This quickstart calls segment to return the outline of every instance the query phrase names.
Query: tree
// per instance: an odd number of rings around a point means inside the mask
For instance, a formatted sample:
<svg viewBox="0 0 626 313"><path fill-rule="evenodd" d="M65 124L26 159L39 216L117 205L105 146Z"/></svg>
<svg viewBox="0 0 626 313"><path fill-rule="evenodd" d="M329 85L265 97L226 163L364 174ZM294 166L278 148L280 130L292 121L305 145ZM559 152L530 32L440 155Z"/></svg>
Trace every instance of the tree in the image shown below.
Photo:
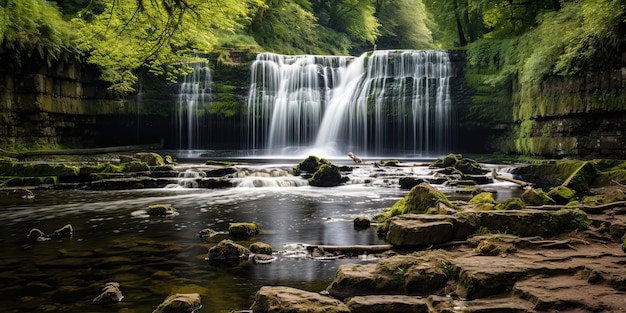
<svg viewBox="0 0 626 313"><path fill-rule="evenodd" d="M376 0L376 15L380 24L380 36L376 39L377 48L382 49L432 49L434 46L431 30L427 26L432 23L422 0Z"/></svg>
<svg viewBox="0 0 626 313"><path fill-rule="evenodd" d="M111 90L121 93L133 91L137 80L136 71L142 67L154 74L167 74L170 80L174 80L181 74L189 71L188 62L198 59L194 55L209 52L217 40L215 33L222 30L233 31L249 18L250 11L260 3L254 0L245 1L233 0L206 1L200 0L138 0L134 1L104 0L104 11L98 12L90 7L84 8L72 22L78 30L78 48L88 53L87 62L98 65L103 73L101 79L111 83Z"/></svg>

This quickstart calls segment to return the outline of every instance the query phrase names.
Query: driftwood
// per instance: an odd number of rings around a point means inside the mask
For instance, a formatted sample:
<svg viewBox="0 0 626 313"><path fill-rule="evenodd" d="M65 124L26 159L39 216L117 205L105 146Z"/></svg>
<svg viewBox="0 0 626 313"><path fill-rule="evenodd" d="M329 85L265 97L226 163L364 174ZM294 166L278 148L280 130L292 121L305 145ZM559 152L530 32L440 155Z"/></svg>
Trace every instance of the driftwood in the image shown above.
<svg viewBox="0 0 626 313"><path fill-rule="evenodd" d="M310 245L312 246L307 246L307 250L311 251L317 249L327 252L357 253L361 253L365 252L370 253L381 253L392 249L394 247L391 245L350 245L346 246L330 245Z"/></svg>
<svg viewBox="0 0 626 313"><path fill-rule="evenodd" d="M362 160L351 152L349 152L348 155L355 163L362 163Z"/></svg>
<svg viewBox="0 0 626 313"><path fill-rule="evenodd" d="M493 178L496 180L511 182L517 184L521 187L527 187L533 185L530 183L519 180L505 177L498 175L498 174L495 169L493 169L492 174Z"/></svg>
<svg viewBox="0 0 626 313"><path fill-rule="evenodd" d="M0 154L1 154L16 158L20 158L30 156L38 156L61 155L80 155L101 154L119 152L134 151L138 151L152 149L158 149L162 148L162 144L160 142L159 144L139 145L120 146L99 148L79 149L51 150L44 150L21 152L17 152L7 151L0 148Z"/></svg>

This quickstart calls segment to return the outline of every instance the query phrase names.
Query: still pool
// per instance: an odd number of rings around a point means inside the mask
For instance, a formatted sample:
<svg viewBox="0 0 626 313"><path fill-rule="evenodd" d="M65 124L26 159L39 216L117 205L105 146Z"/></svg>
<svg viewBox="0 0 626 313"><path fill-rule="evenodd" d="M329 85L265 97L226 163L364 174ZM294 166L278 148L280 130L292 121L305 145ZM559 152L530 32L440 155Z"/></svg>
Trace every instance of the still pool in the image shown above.
<svg viewBox="0 0 626 313"><path fill-rule="evenodd" d="M0 311L8 312L151 312L171 293L200 293L203 307L199 312L225 312L248 309L257 290L264 285L283 285L318 292L328 287L340 264L372 262L369 258L349 258L323 261L308 257L302 246L319 244L332 245L385 244L384 240L378 237L374 226L364 230L354 230L352 219L358 216L371 216L381 213L406 194L394 181L398 175L428 175L426 167L381 170L372 168L349 172L351 182L341 187L321 188L298 184L247 183L242 178L237 187L216 190L178 187L114 191L64 190L36 190L34 199L0 199L2 251L0 255ZM209 227L219 232L226 231L230 222L256 222L262 231L257 237L236 241L246 247L257 240L271 244L278 260L268 264L258 264L248 261L232 263L216 263L205 260L209 248L228 237L226 232L207 239L196 236L200 230ZM124 297L121 302L107 306L92 305L91 300L99 295L103 286L110 281L118 282ZM41 242L32 242L25 237L33 227L49 234L67 224L73 225L74 233L70 238L55 238ZM146 217L136 213L153 204L170 204L178 210L179 215L170 217ZM293 165L247 164L247 171L268 171L272 168L288 168ZM507 197L512 186L484 186L499 190ZM255 181L285 179L285 177L253 177ZM179 165L181 173L185 167L199 169L200 165Z"/></svg>

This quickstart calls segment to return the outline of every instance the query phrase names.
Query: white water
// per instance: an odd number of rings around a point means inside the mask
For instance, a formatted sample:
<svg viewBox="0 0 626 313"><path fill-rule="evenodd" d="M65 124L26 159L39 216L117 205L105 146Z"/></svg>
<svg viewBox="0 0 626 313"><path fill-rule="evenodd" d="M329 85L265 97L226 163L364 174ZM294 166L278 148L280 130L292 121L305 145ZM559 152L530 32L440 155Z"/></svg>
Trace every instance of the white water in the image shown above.
<svg viewBox="0 0 626 313"><path fill-rule="evenodd" d="M202 123L212 100L212 79L210 69L206 63L202 62L198 62L191 65L194 69L190 74L183 76L183 80L180 84L180 90L178 96L178 109L176 113L176 120L178 131L178 138L179 148L188 150L200 148L202 141Z"/></svg>
<svg viewBox="0 0 626 313"><path fill-rule="evenodd" d="M375 51L370 55L364 54L358 58L329 56L288 56L265 53L259 54L252 66L251 85L248 103L248 149L265 149L271 155L290 153L296 151L323 151L327 155L344 155L349 151L364 155L381 155L387 153L398 153L418 155L431 155L443 152L450 145L451 126L451 104L448 85L451 75L450 62L445 51Z"/></svg>

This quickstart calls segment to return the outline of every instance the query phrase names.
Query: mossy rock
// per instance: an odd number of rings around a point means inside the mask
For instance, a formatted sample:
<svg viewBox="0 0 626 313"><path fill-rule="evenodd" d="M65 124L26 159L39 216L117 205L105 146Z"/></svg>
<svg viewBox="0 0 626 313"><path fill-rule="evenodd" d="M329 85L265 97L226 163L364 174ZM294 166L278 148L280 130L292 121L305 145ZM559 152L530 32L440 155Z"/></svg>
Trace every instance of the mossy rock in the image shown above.
<svg viewBox="0 0 626 313"><path fill-rule="evenodd" d="M259 254L271 255L273 251L273 250L272 246L266 243L262 242L255 242L250 245L249 249L252 253Z"/></svg>
<svg viewBox="0 0 626 313"><path fill-rule="evenodd" d="M573 172L566 180L562 185L576 191L578 193L584 193L589 190L591 185L597 176L598 172L593 163L589 162L585 162Z"/></svg>
<svg viewBox="0 0 626 313"><path fill-rule="evenodd" d="M309 180L309 184L313 186L322 187L331 187L340 185L347 181L347 177L342 177L339 167L333 164L322 164L319 168Z"/></svg>
<svg viewBox="0 0 626 313"><path fill-rule="evenodd" d="M496 210L521 210L526 209L526 204L522 199L518 198L512 198L508 199L503 202L496 205Z"/></svg>
<svg viewBox="0 0 626 313"><path fill-rule="evenodd" d="M626 201L626 194L621 190L613 190L605 194L602 194L590 196L587 196L582 199L582 203L586 205L598 205L610 203L620 201Z"/></svg>
<svg viewBox="0 0 626 313"><path fill-rule="evenodd" d="M371 223L370 219L369 219L366 217L362 217L358 216L360 217L355 217L353 220L353 227L356 229L365 229L370 227Z"/></svg>
<svg viewBox="0 0 626 313"><path fill-rule="evenodd" d="M228 161L211 160L207 160L205 163L205 165L216 166L234 166L235 164L234 162Z"/></svg>
<svg viewBox="0 0 626 313"><path fill-rule="evenodd" d="M474 204L497 204L498 202L493 198L493 194L490 192L481 192L473 197L473 198L467 203L471 205Z"/></svg>
<svg viewBox="0 0 626 313"><path fill-rule="evenodd" d="M150 171L150 167L146 162L140 161L130 161L132 162L122 164L122 171L125 172L139 172Z"/></svg>
<svg viewBox="0 0 626 313"><path fill-rule="evenodd" d="M535 206L551 204L555 204L557 202L551 198L540 188L539 189L529 188L521 195L521 199L528 205Z"/></svg>
<svg viewBox="0 0 626 313"><path fill-rule="evenodd" d="M72 165L60 163L33 163L11 162L7 162L5 163L0 163L0 172L5 176L35 177L44 177L48 176L65 177L74 177L79 175L79 167Z"/></svg>
<svg viewBox="0 0 626 313"><path fill-rule="evenodd" d="M168 204L152 204L154 205L149 205L147 210L147 214L151 216L163 216L172 215L176 213L177 211L174 207Z"/></svg>
<svg viewBox="0 0 626 313"><path fill-rule="evenodd" d="M229 236L236 238L248 238L257 235L259 232L259 226L255 223L230 223L228 230Z"/></svg>
<svg viewBox="0 0 626 313"><path fill-rule="evenodd" d="M54 176L45 176L43 177L0 177L0 187L20 187L31 186L50 185L58 183L58 178Z"/></svg>
<svg viewBox="0 0 626 313"><path fill-rule="evenodd" d="M197 312L202 307L200 294L196 293L189 294L176 294L168 296L152 313L174 313L193 312Z"/></svg>
<svg viewBox="0 0 626 313"><path fill-rule="evenodd" d="M214 229L210 228L204 228L197 233L197 236L201 238L209 238L215 236L217 233Z"/></svg>
<svg viewBox="0 0 626 313"><path fill-rule="evenodd" d="M320 159L319 157L312 155L309 156L294 167L294 174L297 175L302 171L310 173L314 173L319 169L321 165L326 164L330 164L329 160L324 159Z"/></svg>
<svg viewBox="0 0 626 313"><path fill-rule="evenodd" d="M593 183L593 187L604 187L606 186L615 185L615 182L625 185L626 183L626 169L612 169L607 171L598 173L598 175Z"/></svg>
<svg viewBox="0 0 626 313"><path fill-rule="evenodd" d="M405 197L397 201L392 207L389 216L394 216L402 214L415 213L425 213L429 208L437 207L440 203L452 208L456 208L447 198L444 194L427 183L421 183L411 189Z"/></svg>
<svg viewBox="0 0 626 313"><path fill-rule="evenodd" d="M488 172L488 170L484 170L477 161L470 159L460 159L455 162L453 166L456 170L460 171L463 175L480 175L484 174Z"/></svg>
<svg viewBox="0 0 626 313"><path fill-rule="evenodd" d="M165 165L165 163L163 157L156 153L152 152L142 152L138 153L134 153L133 158L143 162L147 164L149 166L158 166Z"/></svg>
<svg viewBox="0 0 626 313"><path fill-rule="evenodd" d="M225 239L220 242L215 246L211 247L208 252L207 260L237 260L246 258L250 255L250 250L241 245L236 243L231 240Z"/></svg>
<svg viewBox="0 0 626 313"><path fill-rule="evenodd" d="M576 193L575 191L567 187L563 186L557 186L552 188L551 188L547 194L547 196L554 200L557 204L566 204L568 203L575 197Z"/></svg>
<svg viewBox="0 0 626 313"><path fill-rule="evenodd" d="M544 188L548 189L556 186L563 185L566 180L583 165L588 162L582 161L571 161L555 161L543 162L517 168L513 170L513 174L520 176L521 180L531 183L540 188Z"/></svg>

